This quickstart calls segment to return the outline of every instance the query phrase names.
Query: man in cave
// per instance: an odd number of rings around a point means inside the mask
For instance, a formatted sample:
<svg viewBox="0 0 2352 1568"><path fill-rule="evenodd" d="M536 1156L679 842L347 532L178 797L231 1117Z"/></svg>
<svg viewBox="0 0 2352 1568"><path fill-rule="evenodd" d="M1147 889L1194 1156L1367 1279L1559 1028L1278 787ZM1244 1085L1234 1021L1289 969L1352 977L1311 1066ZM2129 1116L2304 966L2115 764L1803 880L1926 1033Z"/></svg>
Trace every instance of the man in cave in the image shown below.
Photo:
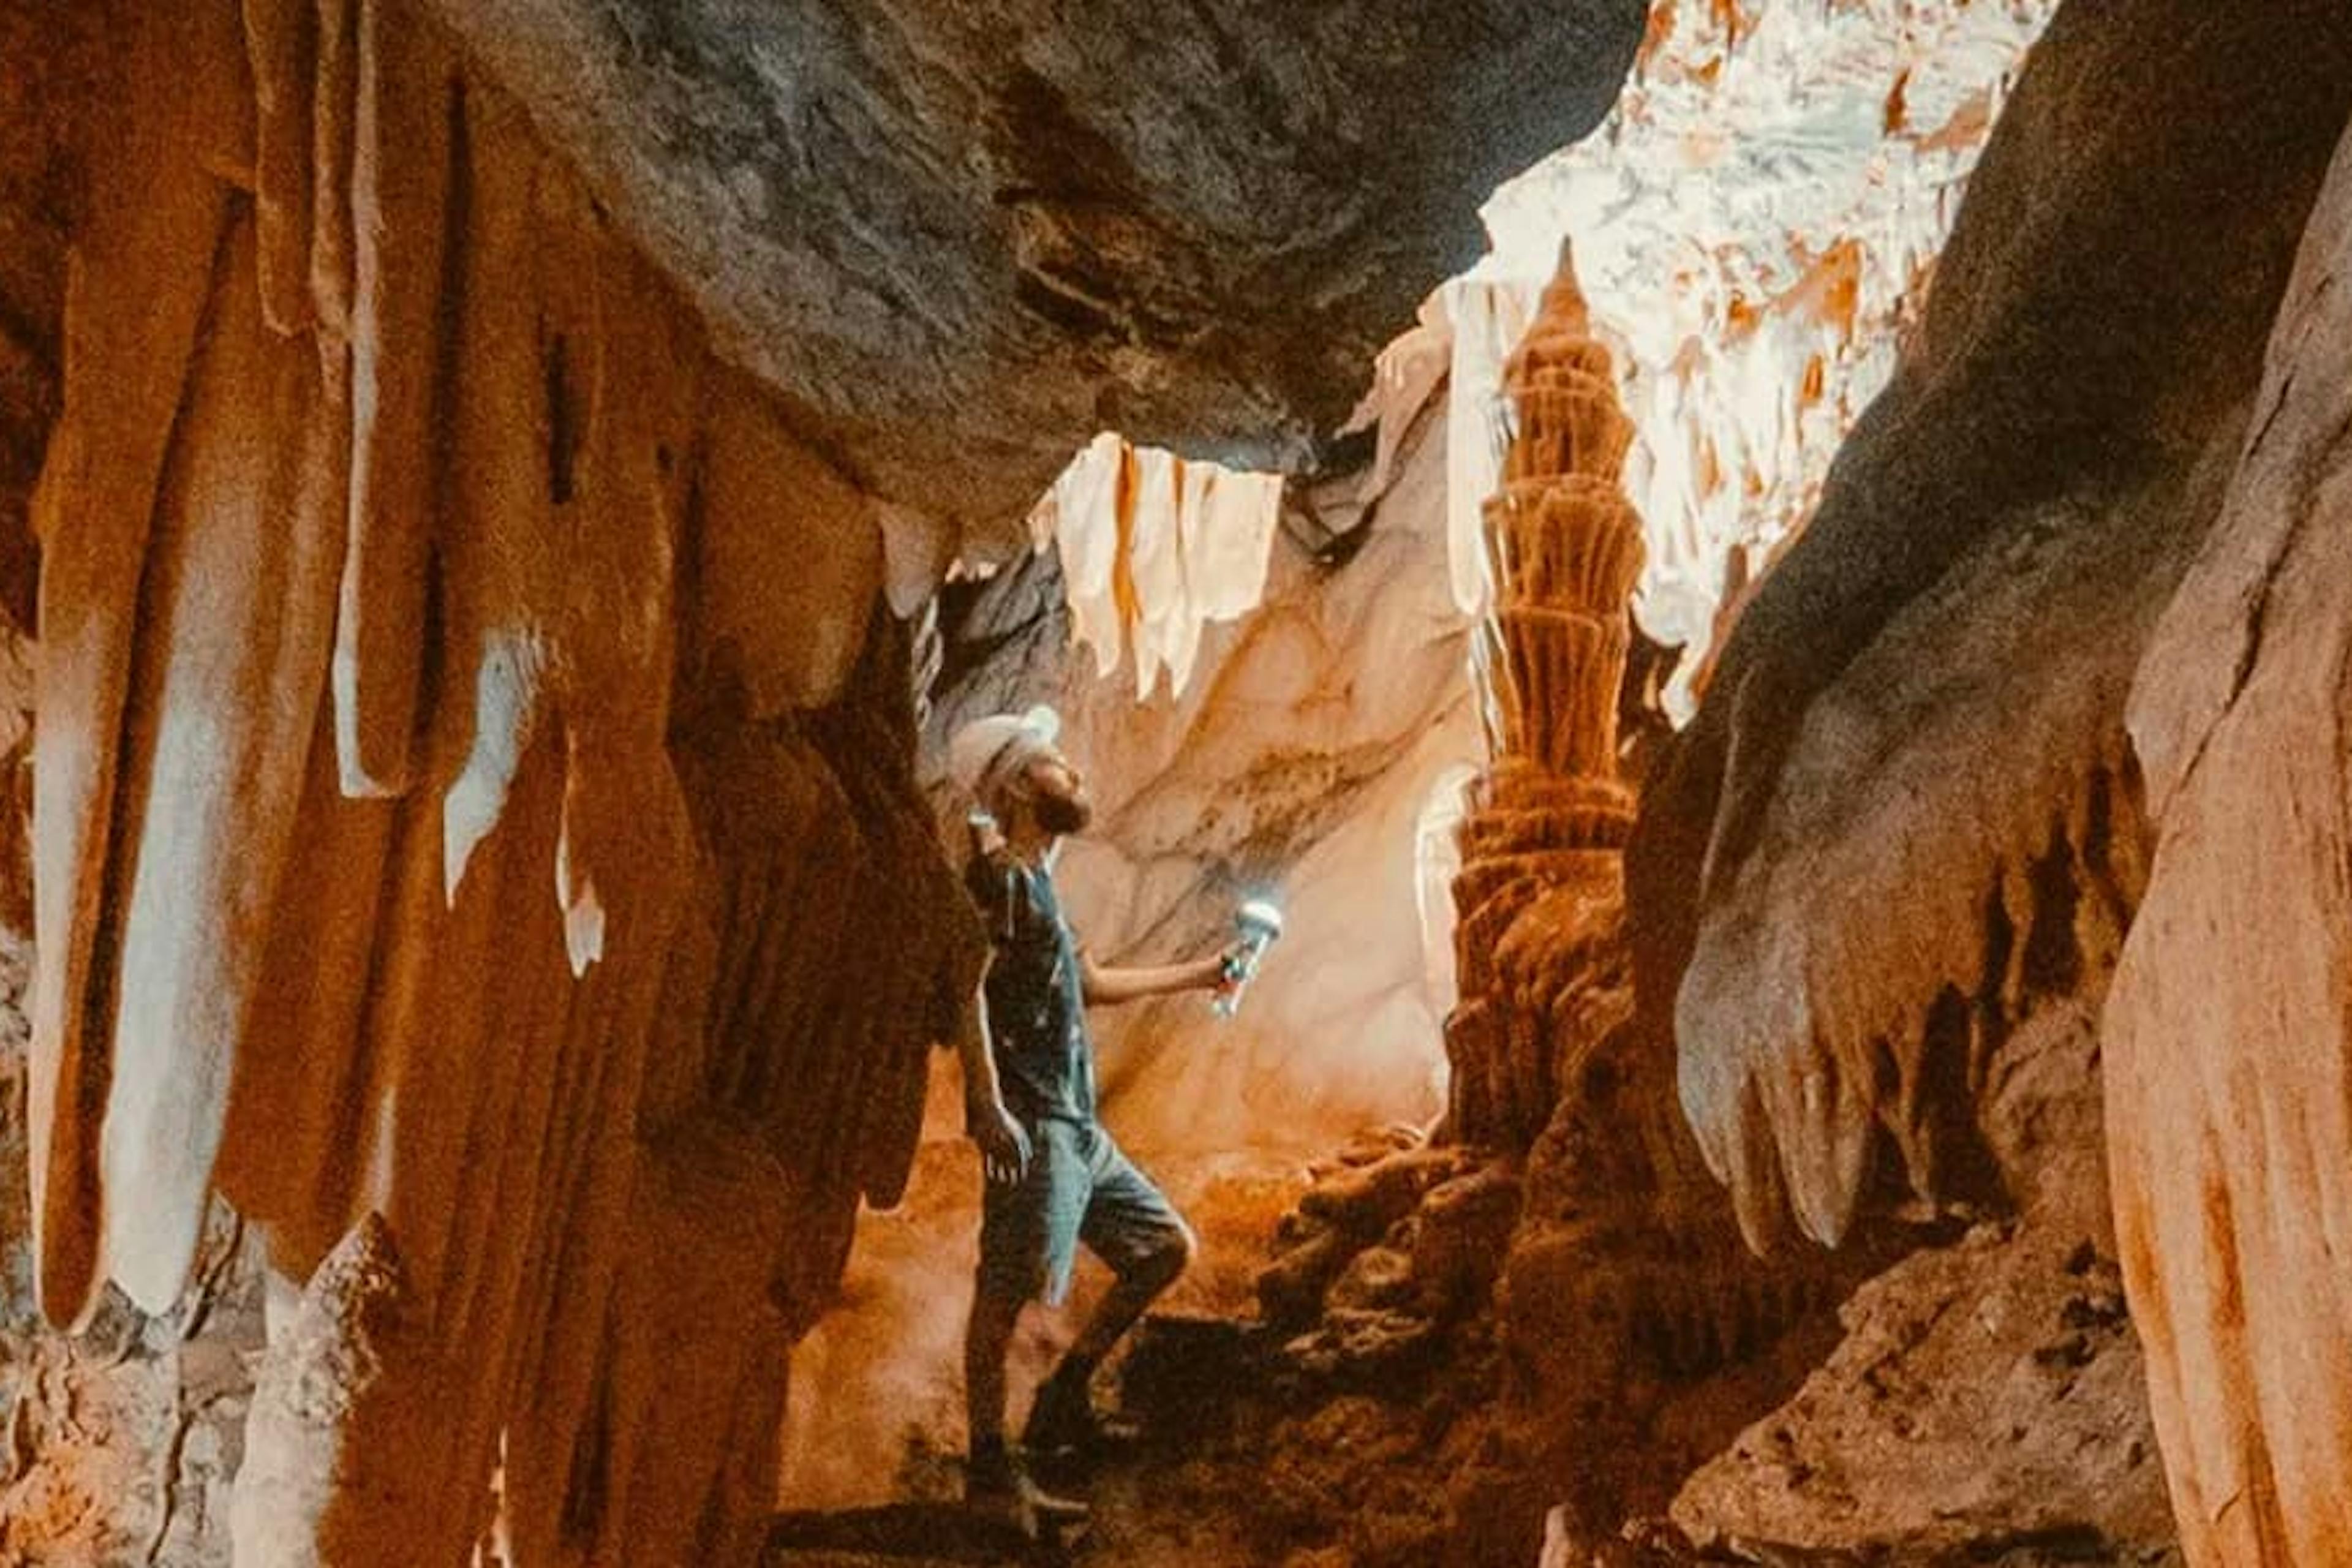
<svg viewBox="0 0 2352 1568"><path fill-rule="evenodd" d="M1156 968L1100 967L1076 943L1057 900L1051 870L1059 839L1087 826L1092 805L1083 778L1057 747L1058 721L1050 708L969 722L950 741L950 773L978 805L967 883L991 934L992 955L971 1016L959 1034L969 1131L982 1153L986 1180L979 1267L964 1354L971 1442L968 1495L976 1504L1013 1506L1023 1520L1084 1510L1039 1491L1004 1439L1007 1354L1020 1314L1032 1300L1057 1306L1066 1294L1080 1240L1113 1268L1115 1283L1038 1393L1022 1440L1028 1453L1093 1449L1108 1435L1090 1399L1089 1382L1105 1356L1186 1267L1196 1247L1192 1232L1164 1194L1122 1152L1097 1119L1095 1058L1085 1007L1228 984L1228 954Z"/></svg>

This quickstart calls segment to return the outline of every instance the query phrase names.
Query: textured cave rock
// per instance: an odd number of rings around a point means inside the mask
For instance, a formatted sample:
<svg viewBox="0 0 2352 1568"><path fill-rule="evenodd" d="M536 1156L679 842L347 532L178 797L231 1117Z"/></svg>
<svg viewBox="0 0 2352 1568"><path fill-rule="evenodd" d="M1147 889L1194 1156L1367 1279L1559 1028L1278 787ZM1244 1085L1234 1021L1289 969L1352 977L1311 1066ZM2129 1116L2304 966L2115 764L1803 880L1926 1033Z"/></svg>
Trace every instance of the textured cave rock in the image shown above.
<svg viewBox="0 0 2352 1568"><path fill-rule="evenodd" d="M1905 1561L1988 1560L2043 1546L2064 1561L2164 1562L2176 1535L2147 1405L2145 1363L2117 1266L2101 1141L2098 1008L2095 995L2042 1006L2014 1033L1982 1091L1985 1145L2015 1198L2013 1208L1956 1223L1855 1289L1813 1337L1829 1347L1799 1386L1683 1480L1669 1512L1699 1542L1771 1542L1776 1548Z"/></svg>
<svg viewBox="0 0 2352 1568"><path fill-rule="evenodd" d="M0 604L19 628L29 628L33 614L34 552L26 505L59 399L67 244L77 203L75 116L90 83L92 16L87 9L58 7L39 0L8 0L0 5L0 58L9 64L0 74Z"/></svg>
<svg viewBox="0 0 2352 1568"><path fill-rule="evenodd" d="M2135 0L2122 6L2066 6L2039 46L1974 177L1914 350L1840 456L1817 516L1734 626L1702 710L1648 800L1631 860L1644 1017L1679 1039L1682 1100L1752 1239L1769 1242L1791 1217L1823 1242L1845 1233L1877 1163L1882 1114L1920 1197L1965 1192L1968 1149L1934 1124L1967 1099L2031 994L2075 983L2033 973L2042 868L2060 882L2059 923L2105 906L2111 929L2135 894L2133 795L2121 729L2122 700L2138 648L2219 502L2294 244L2352 96L2352 24L2330 4L2219 10L2178 0ZM2113 930L2084 931L2081 946L2112 949Z"/></svg>
<svg viewBox="0 0 2352 1568"><path fill-rule="evenodd" d="M598 196L708 316L724 353L782 389L817 443L888 498L982 523L1013 524L1076 447L1100 428L1255 467L1301 468L1360 393L1374 350L1408 323L1423 293L1479 253L1475 208L1497 182L1592 128L1612 100L1643 30L1643 0L1487 0L1439 9L1397 0L1273 7L1225 0L1167 6L1133 0L1076 7L1022 0L986 5L660 5L639 0L502 0L439 9L581 168Z"/></svg>
<svg viewBox="0 0 2352 1568"><path fill-rule="evenodd" d="M25 1126L21 1105L28 1029L24 1013L30 952L14 934L0 937L0 1556L45 1564L154 1562L178 1568L227 1563L234 1479L243 1469L245 1423L264 1336L257 1239L217 1204L206 1226L195 1284L171 1313L149 1318L112 1293L84 1333L68 1338L49 1330L34 1304Z"/></svg>
<svg viewBox="0 0 2352 1568"><path fill-rule="evenodd" d="M1849 1332L1791 1400L1755 1424L1684 1483L1671 1515L1692 1539L1719 1550L1734 1542L1839 1561L2032 1563L2036 1545L2062 1563L2163 1563L2174 1531L2147 1414L2141 1358L2114 1261L1988 1223L1951 1246L1920 1251L1863 1286L1840 1310Z"/></svg>
<svg viewBox="0 0 2352 1568"><path fill-rule="evenodd" d="M2105 1185L2081 1157L2102 1059L2086 1036L2060 1058L2035 1057L2052 1020L2096 1011L2148 879L2140 776L2125 731L2126 698L2166 606L2231 494L2269 335L2297 244L2352 100L2352 25L2337 6L2288 4L2226 12L2166 0L2063 8L2034 54L1973 180L1916 343L1840 457L1815 520L1743 609L1693 726L1665 758L1628 856L1641 1039L1676 1058L1676 1096L1750 1243L1800 1259L1789 1237L1900 1249L1943 1238L1919 1221L2001 1215L1979 1267L1955 1272L1939 1249L1921 1251L1859 1295L1805 1390L1709 1464L1675 1508L1695 1531L1783 1531L1809 1549L1854 1552L1934 1542L1958 1519L2065 1524L2095 1553L2148 1542L2148 1475L2114 1438L2147 1419L2128 1398L2129 1335L2062 1344L2097 1416L2078 1464L2053 1463L2081 1415L2033 1383L2054 1258L2121 1257L2191 1557L2231 1562L2329 1561L2329 1549L2283 1555L2278 1520L2301 1516L2329 1543L2330 1487L2264 1514L2264 1433L2291 1447L2325 1422L2310 1358L2295 1360L2297 1394L2255 1408L2255 1374L2228 1372L2239 1264L2211 1231L2208 1160L2257 1171L2266 1143L2244 1117L2183 1115L2200 1073L2147 1069L2137 1111L2108 1100L2120 1235L2078 1203ZM2238 642L2176 634L2172 668L2194 678L2134 710L2139 745L2209 722ZM2003 1324L1973 1348L1930 1333L1881 1365L1870 1347L1925 1308ZM2141 1038L2186 1042L2196 1009L2149 1004L2161 972L2128 963L2116 996L2143 989ZM2147 1237L2162 1229L2168 1282L2193 1290L2224 1343L2180 1342ZM2280 1306L2279 1331L2334 1357L2341 1310L2312 1300ZM2229 968L2216 930L2255 928L2180 902L2172 941ZM1899 1426L1872 1408L1871 1381L1921 1377L1926 1403ZM2199 1543L2244 1479L2244 1531L2221 1556ZM2038 1145L2005 1137L2020 1111L2059 1131ZM2161 1125L2190 1142L2157 1156L2131 1138ZM2227 876L2253 899L2256 834ZM2021 1438L1969 1413L2014 1403ZM2319 1268L2279 1258L2259 1278L2312 1279ZM2193 1425L2168 1387L2210 1390ZM2230 820L2265 796L2236 780ZM2292 1213L2312 1201L2301 1188L2263 1210ZM2129 1085L2110 1040L2106 1089Z"/></svg>
<svg viewBox="0 0 2352 1568"><path fill-rule="evenodd" d="M2342 1268L2352 1034L2352 906L2345 879L2352 782L2344 741L2347 675L2352 665L2352 533L2347 533L2346 430L2351 416L2352 150L2339 150L2274 331L2251 437L2210 539L2160 625L2133 689L2129 714L2158 834L2148 886L2107 1003L2105 1028L2110 1156L2126 1276L2149 1352L2152 1402L2187 1552L2192 1563L2321 1564L2352 1554L2352 1510L2341 1479L2352 1456L2352 1314Z"/></svg>

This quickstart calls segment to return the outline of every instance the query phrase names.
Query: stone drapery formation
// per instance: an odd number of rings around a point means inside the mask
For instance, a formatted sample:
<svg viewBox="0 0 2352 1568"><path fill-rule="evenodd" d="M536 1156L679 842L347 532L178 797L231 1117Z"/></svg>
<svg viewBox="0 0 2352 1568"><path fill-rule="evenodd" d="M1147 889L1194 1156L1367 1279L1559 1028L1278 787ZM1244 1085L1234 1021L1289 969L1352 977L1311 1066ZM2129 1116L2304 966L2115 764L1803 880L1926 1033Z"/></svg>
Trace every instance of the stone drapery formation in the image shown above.
<svg viewBox="0 0 2352 1568"><path fill-rule="evenodd" d="M53 1320L88 1319L110 1279L149 1312L179 1298L215 1194L265 1238L275 1306L234 1520L241 1556L344 1563L459 1563L492 1526L521 1562L742 1560L770 1504L786 1352L828 1299L860 1198L895 1199L915 1145L925 1061L980 955L915 785L906 632L880 609L884 551L871 504L798 441L762 390L713 361L699 326L430 16L401 0L216 0L109 11L65 315L62 406L40 482L33 1029L28 1112L38 1292Z"/></svg>
<svg viewBox="0 0 2352 1568"><path fill-rule="evenodd" d="M2352 140L2339 147L2275 326L2249 437L2210 541L2158 626L2133 688L2128 715L2158 837L2147 889L2126 943L2105 1016L2107 1129L2121 1256L2150 1363L2152 1401L2189 1561L2200 1564L2317 1565L2352 1554L2352 1515L2340 1480L2352 1456L2352 1374L2340 1252L2352 1018L2347 1013L2347 803L2352 796L2342 735L2352 613L2352 558L2347 552L2344 434L2352 416L2352 304L2342 287L2352 262Z"/></svg>
<svg viewBox="0 0 2352 1568"><path fill-rule="evenodd" d="M56 416L59 371L57 327L61 318L71 201L73 106L86 90L89 14L19 0L0 6L0 56L15 68L0 74L0 579L10 590L4 608L20 630L31 626L33 571L26 505L49 426Z"/></svg>
<svg viewBox="0 0 2352 1568"><path fill-rule="evenodd" d="M1009 548L1028 508L1077 447L1100 430L1242 468L1300 471L1347 415L1373 354L1434 281L1476 257L1475 205L1496 183L1589 131L1607 110L1643 36L1643 0L1488 0L1441 12L1412 0L1343 0L1308 11L1229 0L1179 6L1120 0L1076 7L1036 0L965 6L905 0L751 8L708 0L440 0L437 9L541 121L597 195L713 323L723 350L782 391L826 449L877 494L981 526Z"/></svg>
<svg viewBox="0 0 2352 1568"><path fill-rule="evenodd" d="M1455 945L1461 1000L1445 1028L1451 1076L1448 1132L1474 1145L1525 1149L1545 1127L1583 1060L1631 1005L1616 936L1622 902L1622 849L1634 804L1618 772L1619 703L1631 634L1626 604L1642 562L1641 523L1618 482L1632 428L1618 404L1610 351L1595 340L1566 246L1558 272L1505 376L1503 489L1486 503L1486 537L1497 594L1474 662L1493 758L1462 821Z"/></svg>
<svg viewBox="0 0 2352 1568"><path fill-rule="evenodd" d="M1164 670L1171 691L1181 696L1189 683L1209 625L1236 621L1256 608L1264 593L1284 494L1281 476L1234 470L1210 461L1188 461L1160 448L1138 447L1108 432L1082 449L1030 515L1030 529L1040 548L1050 540L1056 551L1075 639L1091 649L1097 675L1107 678L1125 661L1131 669L1134 697L1139 703L1152 696Z"/></svg>

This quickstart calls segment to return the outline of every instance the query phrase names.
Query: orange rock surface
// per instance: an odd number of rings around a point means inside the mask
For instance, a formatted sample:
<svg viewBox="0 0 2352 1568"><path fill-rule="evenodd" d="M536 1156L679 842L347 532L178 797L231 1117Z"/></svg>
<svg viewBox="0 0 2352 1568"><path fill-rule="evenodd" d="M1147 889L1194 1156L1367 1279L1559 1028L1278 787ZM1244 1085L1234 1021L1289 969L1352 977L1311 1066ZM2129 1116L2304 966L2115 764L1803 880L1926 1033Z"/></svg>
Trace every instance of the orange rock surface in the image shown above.
<svg viewBox="0 0 2352 1568"><path fill-rule="evenodd" d="M236 1533L270 1562L456 1563L492 1527L524 1560L669 1563L748 1552L769 1507L788 1348L824 1307L861 1198L895 1199L914 1152L928 1052L977 969L978 942L915 787L907 631L880 611L882 542L867 500L799 442L764 394L713 359L700 328L429 16L402 0L211 1L118 14L65 322L63 405L33 509L42 553L34 772L36 930L28 1108L38 1294L55 1321L86 1321L110 1280L157 1314L182 1297L216 1193L264 1239L279 1319L262 1365Z"/></svg>
<svg viewBox="0 0 2352 1568"><path fill-rule="evenodd" d="M1498 597L1473 656L1493 756L1459 831L1463 868L1454 882L1460 1004L1445 1027L1453 1074L1448 1132L1473 1144L1526 1147L1550 1119L1576 1058L1606 1033L1613 1010L1579 1015L1580 1001L1597 989L1592 970L1622 907L1621 849L1632 822L1633 795L1617 778L1618 710L1630 640L1627 601L1642 563L1641 522L1617 484L1633 426L1619 408L1608 350L1595 340L1568 249L1506 377L1504 489L1486 504L1486 536Z"/></svg>

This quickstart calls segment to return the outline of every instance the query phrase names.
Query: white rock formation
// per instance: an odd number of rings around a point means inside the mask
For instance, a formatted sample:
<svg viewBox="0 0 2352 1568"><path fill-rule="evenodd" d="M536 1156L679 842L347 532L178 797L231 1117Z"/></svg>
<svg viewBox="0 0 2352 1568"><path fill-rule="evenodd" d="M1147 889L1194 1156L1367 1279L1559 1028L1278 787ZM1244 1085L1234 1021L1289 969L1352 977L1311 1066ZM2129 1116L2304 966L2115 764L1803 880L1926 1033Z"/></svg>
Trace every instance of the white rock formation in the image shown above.
<svg viewBox="0 0 2352 1568"><path fill-rule="evenodd" d="M1486 599L1478 506L1494 487L1499 447L1489 430L1502 362L1525 327L1565 234L1577 237L1577 263L1603 338L1617 351L1622 400L1639 432L1625 482L1646 523L1649 559L1635 612L1650 637L1690 650L1667 700L1685 717L1702 656L1713 646L1727 583L1744 584L1808 517L1838 443L1891 374L1976 158L2024 54L2055 9L2055 0L1953 5L1947 0L1780 0L1773 5L1659 5L1642 62L1604 129L1506 184L1484 210L1494 248L1475 268L1433 292L1418 323L1386 352L1359 420L1392 426L1446 371L1453 398L1450 501L1457 595L1467 609Z"/></svg>

